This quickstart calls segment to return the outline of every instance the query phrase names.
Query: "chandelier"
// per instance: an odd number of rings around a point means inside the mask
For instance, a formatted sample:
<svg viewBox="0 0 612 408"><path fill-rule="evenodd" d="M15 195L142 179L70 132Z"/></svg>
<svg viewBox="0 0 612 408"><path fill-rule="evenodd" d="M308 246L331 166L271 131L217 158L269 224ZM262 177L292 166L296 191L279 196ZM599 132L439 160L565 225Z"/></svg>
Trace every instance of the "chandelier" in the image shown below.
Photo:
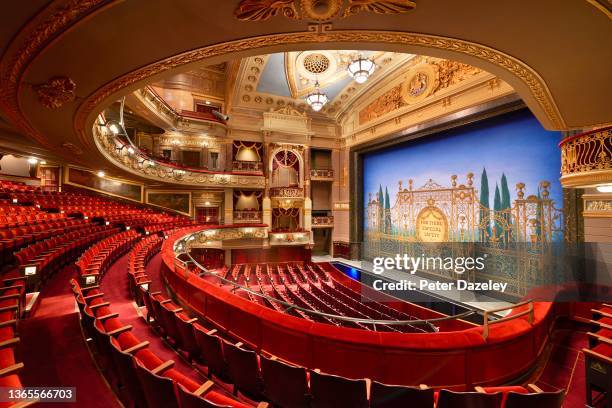
<svg viewBox="0 0 612 408"><path fill-rule="evenodd" d="M347 69L348 73L357 83L361 84L367 81L369 77L374 71L376 67L375 63L367 58L360 57L353 61L348 65Z"/></svg>
<svg viewBox="0 0 612 408"><path fill-rule="evenodd" d="M320 91L320 86L318 81L316 81L315 86L315 91L306 97L306 101L311 107L315 111L319 112L322 108L329 100L326 94Z"/></svg>

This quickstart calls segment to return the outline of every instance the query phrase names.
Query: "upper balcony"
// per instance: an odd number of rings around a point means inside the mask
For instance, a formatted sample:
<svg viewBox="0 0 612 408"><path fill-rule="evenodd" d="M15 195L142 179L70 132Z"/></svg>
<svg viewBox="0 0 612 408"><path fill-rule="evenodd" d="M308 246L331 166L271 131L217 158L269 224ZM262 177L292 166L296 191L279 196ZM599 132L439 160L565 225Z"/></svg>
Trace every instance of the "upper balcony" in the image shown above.
<svg viewBox="0 0 612 408"><path fill-rule="evenodd" d="M604 183L609 183L612 178L612 127L608 127L565 138L560 144L561 152L561 183L563 187L578 187L591 186Z"/></svg>
<svg viewBox="0 0 612 408"><path fill-rule="evenodd" d="M310 174L311 180L314 181L333 181L334 179L334 171L331 169L311 169Z"/></svg>

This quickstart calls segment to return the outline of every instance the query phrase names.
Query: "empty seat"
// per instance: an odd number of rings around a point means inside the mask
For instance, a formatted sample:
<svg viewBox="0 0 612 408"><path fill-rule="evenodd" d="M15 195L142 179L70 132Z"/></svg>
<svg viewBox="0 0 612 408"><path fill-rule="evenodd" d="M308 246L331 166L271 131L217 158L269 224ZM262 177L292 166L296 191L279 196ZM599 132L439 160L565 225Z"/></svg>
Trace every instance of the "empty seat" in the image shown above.
<svg viewBox="0 0 612 408"><path fill-rule="evenodd" d="M425 387L410 387L406 386L386 385L372 380L370 391L370 408L393 408L397 407L426 408L432 408L434 405L434 393L433 389Z"/></svg>
<svg viewBox="0 0 612 408"><path fill-rule="evenodd" d="M208 374L209 376L213 375L224 381L229 381L229 374L227 364L223 352L222 339L215 335L216 330L208 331L197 323L193 325L196 341L200 349L202 358L208 369Z"/></svg>
<svg viewBox="0 0 612 408"><path fill-rule="evenodd" d="M564 394L563 389L556 392L540 392L524 394L525 393L510 392L506 395L505 408L560 408L563 402Z"/></svg>
<svg viewBox="0 0 612 408"><path fill-rule="evenodd" d="M367 393L366 388L366 381L362 379L356 380L334 375L322 374L315 371L310 371L310 381L312 398L311 405L312 408L355 408L368 407Z"/></svg>
<svg viewBox="0 0 612 408"><path fill-rule="evenodd" d="M133 362L132 354L130 354L130 350L122 350L118 340L112 338L110 342L114 361L116 367L118 372L118 377L120 385L125 388L129 397L135 406L140 407L146 406L146 398L141 384L137 376Z"/></svg>
<svg viewBox="0 0 612 408"><path fill-rule="evenodd" d="M170 361L151 371L142 364L138 359L134 359L136 373L142 387L143 392L149 408L179 408L177 400L175 396L173 380L159 375L158 374L171 367Z"/></svg>
<svg viewBox="0 0 612 408"><path fill-rule="evenodd" d="M197 318L191 318L191 319L182 313L175 314L175 323L180 339L180 343L182 350L186 352L190 361L195 359L200 355L200 350L196 341L194 332L193 325L197 320Z"/></svg>
<svg viewBox="0 0 612 408"><path fill-rule="evenodd" d="M266 398L273 402L275 406L286 408L307 408L309 405L309 393L307 379L307 373L304 368L290 365L275 359L270 359L262 356L260 359L262 375L264 384L264 394Z"/></svg>
<svg viewBox="0 0 612 408"><path fill-rule="evenodd" d="M263 382L261 376L257 354L253 351L245 350L240 347L242 343L232 344L224 341L223 347L225 358L227 362L229 374L231 379L234 384L234 394L238 390L252 397L260 398L263 390Z"/></svg>
<svg viewBox="0 0 612 408"><path fill-rule="evenodd" d="M440 391L436 407L439 408L454 408L458 407L479 408L498 408L501 406L502 398L502 392L489 393L469 392L455 392L444 389Z"/></svg>

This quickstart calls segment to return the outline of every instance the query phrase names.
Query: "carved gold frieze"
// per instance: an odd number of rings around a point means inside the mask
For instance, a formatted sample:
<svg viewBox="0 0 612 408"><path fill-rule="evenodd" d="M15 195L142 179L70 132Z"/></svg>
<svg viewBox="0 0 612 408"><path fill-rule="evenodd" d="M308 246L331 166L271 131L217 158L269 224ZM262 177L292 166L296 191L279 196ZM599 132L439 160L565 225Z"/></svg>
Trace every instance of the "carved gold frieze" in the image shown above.
<svg viewBox="0 0 612 408"><path fill-rule="evenodd" d="M416 2L408 0L349 0L345 8L344 0L242 0L234 13L237 19L243 21L263 21L280 14L287 18L300 20L304 19L319 22L332 20L337 17L344 18L352 16L361 12L371 12L379 14L395 14L408 12L416 8Z"/></svg>
<svg viewBox="0 0 612 408"><path fill-rule="evenodd" d="M76 85L74 81L67 77L52 77L47 82L36 85L32 89L37 93L39 102L47 108L54 109L59 108L65 104L74 100L76 96Z"/></svg>
<svg viewBox="0 0 612 408"><path fill-rule="evenodd" d="M590 194L588 195L583 195L583 199L584 205L583 213L584 217L612 218L612 195L608 194Z"/></svg>
<svg viewBox="0 0 612 408"><path fill-rule="evenodd" d="M568 187L585 186L610 182L612 179L612 127L596 130L582 134L569 137L565 139L560 143L561 153L561 182L564 187Z"/></svg>
<svg viewBox="0 0 612 408"><path fill-rule="evenodd" d="M420 101L442 90L466 80L482 72L482 70L472 66L455 61L443 60L434 60L425 64L421 64L410 70L409 74L403 82L393 87L378 97L359 112L359 124L361 125L384 116L389 113L403 107Z"/></svg>

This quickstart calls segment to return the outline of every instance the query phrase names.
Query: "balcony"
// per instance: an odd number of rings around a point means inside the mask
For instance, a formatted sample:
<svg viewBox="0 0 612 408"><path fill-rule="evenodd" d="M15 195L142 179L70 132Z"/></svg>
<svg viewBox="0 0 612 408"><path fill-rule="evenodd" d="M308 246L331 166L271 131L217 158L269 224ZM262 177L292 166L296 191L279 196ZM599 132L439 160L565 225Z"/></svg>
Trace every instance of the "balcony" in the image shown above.
<svg viewBox="0 0 612 408"><path fill-rule="evenodd" d="M233 168L232 166L233 171L238 172L263 173L263 163L254 161L233 161Z"/></svg>
<svg viewBox="0 0 612 408"><path fill-rule="evenodd" d="M253 224L262 223L262 212L253 210L238 210L233 212L233 222L236 224L242 224L244 223Z"/></svg>
<svg viewBox="0 0 612 408"><path fill-rule="evenodd" d="M334 220L334 216L313 216L312 219L312 228L329 228L333 227Z"/></svg>
<svg viewBox="0 0 612 408"><path fill-rule="evenodd" d="M311 169L310 174L311 180L314 181L333 181L334 177L334 171L331 169Z"/></svg>
<svg viewBox="0 0 612 408"><path fill-rule="evenodd" d="M607 183L612 179L612 127L596 130L566 138L560 143L561 153L561 183L563 187L576 187L593 185Z"/></svg>
<svg viewBox="0 0 612 408"><path fill-rule="evenodd" d="M304 192L303 188L299 187L275 187L270 189L270 194L271 198L284 199L299 198L303 198Z"/></svg>

